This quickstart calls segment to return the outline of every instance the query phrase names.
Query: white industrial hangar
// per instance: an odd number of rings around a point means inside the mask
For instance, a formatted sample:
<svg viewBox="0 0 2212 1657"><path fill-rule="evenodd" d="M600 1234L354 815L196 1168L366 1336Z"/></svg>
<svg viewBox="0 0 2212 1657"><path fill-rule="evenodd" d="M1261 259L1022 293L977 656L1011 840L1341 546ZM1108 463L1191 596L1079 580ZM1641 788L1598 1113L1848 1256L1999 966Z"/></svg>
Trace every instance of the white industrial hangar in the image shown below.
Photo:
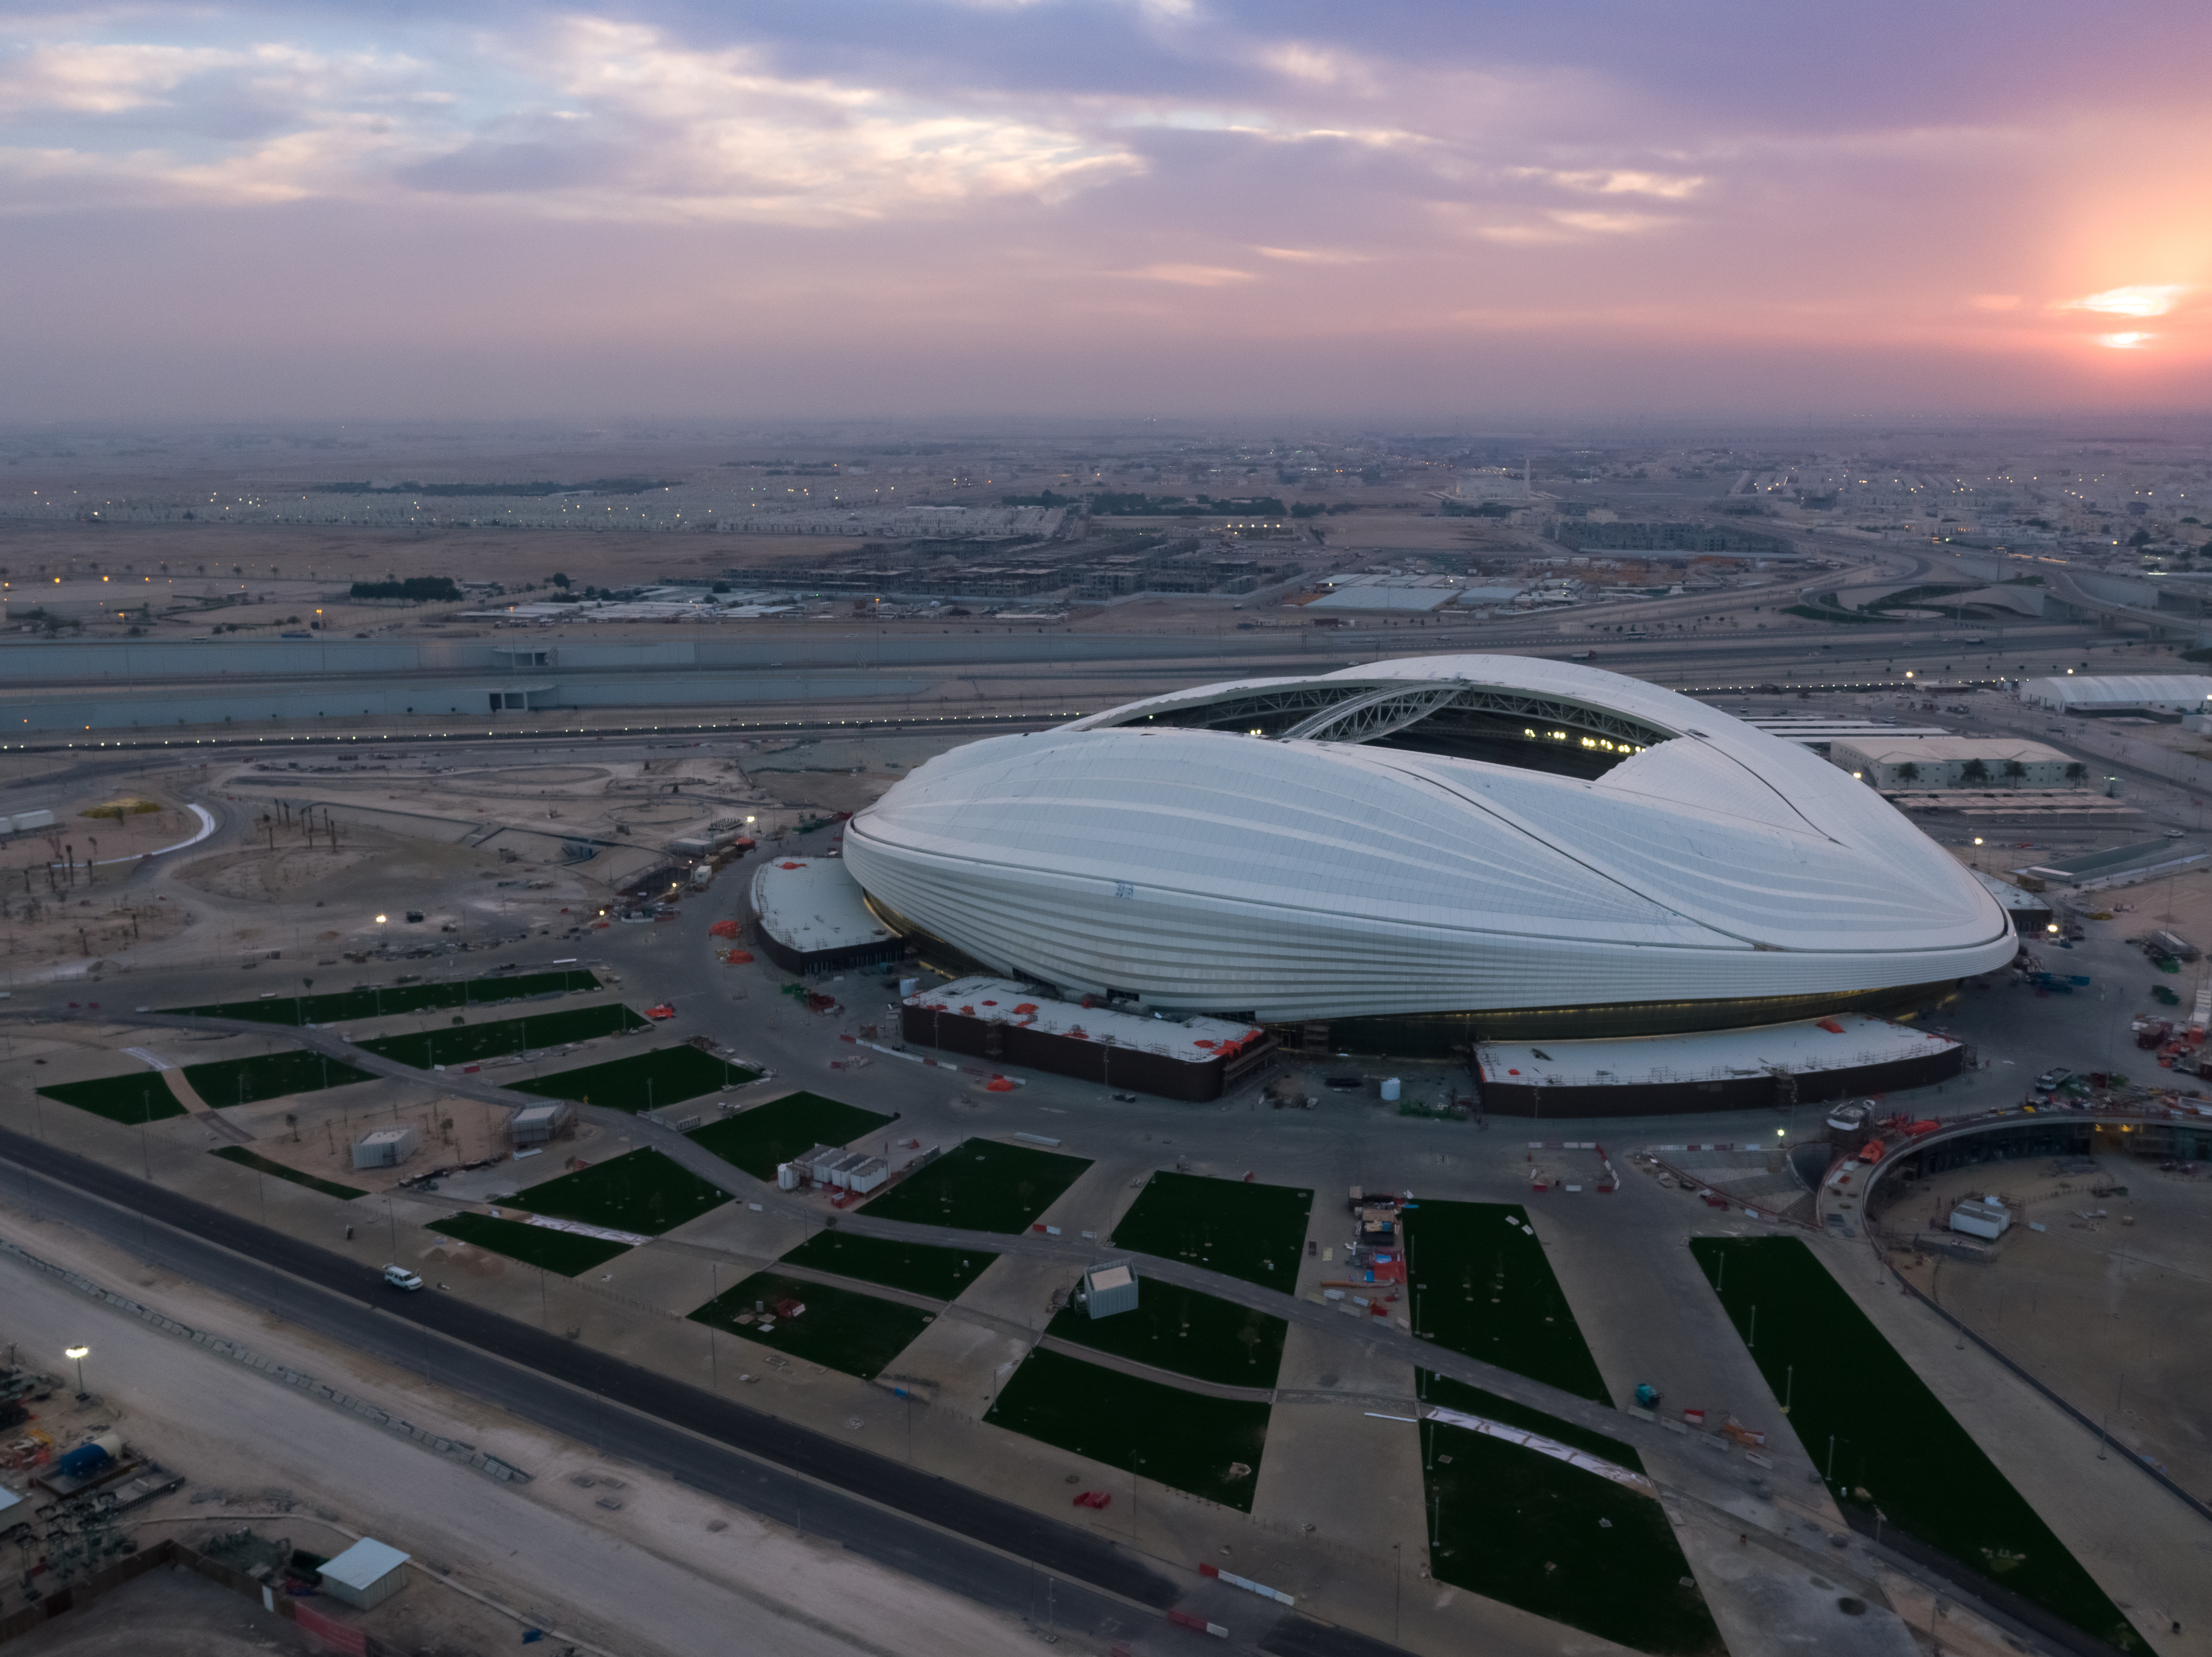
<svg viewBox="0 0 2212 1657"><path fill-rule="evenodd" d="M2023 681L2018 689L2021 700L2059 712L2089 716L2129 714L2183 716L2212 712L2212 677L2191 674L2131 674L2124 675L2051 677Z"/></svg>
<svg viewBox="0 0 2212 1657"><path fill-rule="evenodd" d="M1880 797L1807 751L1674 693L1595 668L1524 658L1458 655L1399 660L1321 676L1213 685L1126 705L1045 733L983 739L927 762L848 825L844 860L878 911L902 932L939 939L976 964L1066 996L1173 1018L1206 1013L1280 1027L1326 1020L1331 1047L1439 1055L1476 1041L1632 1036L1753 1026L1911 1004L1957 979L2006 965L2018 947L2008 916L1974 877Z"/></svg>

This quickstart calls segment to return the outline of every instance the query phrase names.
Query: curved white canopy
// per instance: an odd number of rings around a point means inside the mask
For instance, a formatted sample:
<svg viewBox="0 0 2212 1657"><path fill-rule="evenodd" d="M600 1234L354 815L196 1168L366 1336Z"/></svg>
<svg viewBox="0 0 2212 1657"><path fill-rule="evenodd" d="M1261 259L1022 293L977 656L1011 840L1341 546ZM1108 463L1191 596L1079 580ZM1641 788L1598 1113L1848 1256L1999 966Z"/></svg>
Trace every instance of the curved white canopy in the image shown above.
<svg viewBox="0 0 2212 1657"><path fill-rule="evenodd" d="M1133 992L1161 1008L1240 1011L1267 1020L1832 994L1936 982L2002 966L2015 948L2008 918L1972 876L1876 795L1808 752L1674 693L1593 668L1517 658L1449 655L1381 663L1317 678L1212 686L1137 704L1053 731L975 741L923 765L848 826L845 856L866 889L896 912L991 966L1077 990ZM1593 780L1413 752L1141 723L1146 715L1231 699L1254 689L1383 685L1395 679L1543 694L1638 722L1658 739Z"/></svg>

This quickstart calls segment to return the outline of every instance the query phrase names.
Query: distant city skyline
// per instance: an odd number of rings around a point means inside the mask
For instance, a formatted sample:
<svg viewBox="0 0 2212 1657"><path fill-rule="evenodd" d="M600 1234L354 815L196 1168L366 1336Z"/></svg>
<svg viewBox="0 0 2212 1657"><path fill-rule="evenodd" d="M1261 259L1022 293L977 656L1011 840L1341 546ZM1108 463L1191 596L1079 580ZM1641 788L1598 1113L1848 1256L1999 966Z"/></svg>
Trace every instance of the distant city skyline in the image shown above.
<svg viewBox="0 0 2212 1657"><path fill-rule="evenodd" d="M714 11L653 0L601 11L491 4L373 8L294 3L14 12L0 21L0 272L14 324L0 338L0 423L115 419L985 417L1663 419L2212 409L2212 123L2200 83L2212 15L2165 0L2089 16L2053 5L1864 6L1824 27L1744 6L1506 8L893 0Z"/></svg>

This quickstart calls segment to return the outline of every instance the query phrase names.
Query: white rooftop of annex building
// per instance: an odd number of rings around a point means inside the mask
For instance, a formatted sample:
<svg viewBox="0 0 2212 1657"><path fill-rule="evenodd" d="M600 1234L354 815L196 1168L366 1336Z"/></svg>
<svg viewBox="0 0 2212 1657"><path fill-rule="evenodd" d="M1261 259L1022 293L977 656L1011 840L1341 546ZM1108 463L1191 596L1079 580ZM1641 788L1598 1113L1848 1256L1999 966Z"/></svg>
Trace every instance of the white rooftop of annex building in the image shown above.
<svg viewBox="0 0 2212 1657"><path fill-rule="evenodd" d="M2045 894L2028 892L2016 885L1980 870L1974 870L1975 879L2009 911L2039 911L2048 912L2051 907L2051 899Z"/></svg>
<svg viewBox="0 0 2212 1657"><path fill-rule="evenodd" d="M1406 576L1355 575L1336 580L1328 594L1304 607L1310 609L1427 612L1450 604L1463 588L1458 578L1438 576Z"/></svg>
<svg viewBox="0 0 2212 1657"><path fill-rule="evenodd" d="M1177 1020L1141 1015L1039 996L1016 981L978 975L907 997L904 1004L921 1011L935 1010L1201 1063L1214 1060L1222 1046L1237 1044L1262 1033L1251 1025L1197 1015Z"/></svg>
<svg viewBox="0 0 2212 1657"><path fill-rule="evenodd" d="M804 953L865 946L889 940L893 935L866 905L864 892L841 857L783 858L767 862L754 875L750 901L762 928L779 942Z"/></svg>
<svg viewBox="0 0 2212 1657"><path fill-rule="evenodd" d="M1482 1080L1487 1085L1602 1087L1721 1081L1783 1072L1796 1075L1873 1065L1918 1057L1959 1044L1929 1032L1860 1014L1838 1014L1829 1018L1754 1027L1677 1034L1521 1044L1480 1042L1477 1050Z"/></svg>
<svg viewBox="0 0 2212 1657"><path fill-rule="evenodd" d="M1902 725L1893 722L1844 716L1735 715L1741 722L1785 740L1808 746L1821 747L1838 740L1942 737L1953 734L1948 728L1931 725Z"/></svg>
<svg viewBox="0 0 2212 1657"><path fill-rule="evenodd" d="M2013 737L1900 736L1894 733L1838 737L1835 746L1849 750L1872 762L2002 760L2012 759L2035 764L2066 764L2072 757L2039 741Z"/></svg>

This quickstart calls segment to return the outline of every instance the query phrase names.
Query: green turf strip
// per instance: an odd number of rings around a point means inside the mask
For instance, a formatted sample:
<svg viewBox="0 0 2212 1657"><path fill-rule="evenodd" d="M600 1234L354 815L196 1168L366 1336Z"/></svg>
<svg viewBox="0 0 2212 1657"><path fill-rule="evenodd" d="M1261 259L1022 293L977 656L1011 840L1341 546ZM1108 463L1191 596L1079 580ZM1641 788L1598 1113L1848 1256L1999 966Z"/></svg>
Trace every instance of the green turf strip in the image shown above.
<svg viewBox="0 0 2212 1657"><path fill-rule="evenodd" d="M506 1054L570 1044L644 1026L647 1021L619 1003L548 1012L510 1020L444 1026L410 1034L386 1036L357 1043L363 1050L428 1070L436 1065L454 1066Z"/></svg>
<svg viewBox="0 0 2212 1657"><path fill-rule="evenodd" d="M656 1236L709 1211L731 1199L725 1192L697 1177L659 1150L644 1148L535 1185L501 1203L530 1211L635 1234Z"/></svg>
<svg viewBox="0 0 2212 1657"><path fill-rule="evenodd" d="M280 1178L343 1201L368 1195L364 1191L313 1176L254 1154L242 1147L228 1146L215 1149L210 1154L269 1176Z"/></svg>
<svg viewBox="0 0 2212 1657"><path fill-rule="evenodd" d="M513 1089L544 1097L578 1100L634 1112L672 1104L758 1080L759 1072L726 1062L687 1045L550 1074L509 1085Z"/></svg>
<svg viewBox="0 0 2212 1657"><path fill-rule="evenodd" d="M968 1250L854 1235L836 1230L823 1231L782 1257L784 1262L948 1301L956 1299L999 1256L981 1250Z"/></svg>
<svg viewBox="0 0 2212 1657"><path fill-rule="evenodd" d="M592 972L576 969L565 972L493 975L456 983L422 983L390 987L365 988L316 996L273 997L164 1009L171 1013L297 1026L303 1024L322 1025L416 1011L486 1005L565 991L597 990L602 986Z"/></svg>
<svg viewBox="0 0 2212 1657"><path fill-rule="evenodd" d="M1539 1240L1524 1230L1525 1211L1520 1205L1425 1200L1406 1214L1409 1275L1403 1294L1419 1333L1447 1348L1609 1406L1611 1399Z"/></svg>
<svg viewBox="0 0 2212 1657"><path fill-rule="evenodd" d="M369 1073L312 1051L293 1051L251 1057L213 1062L184 1067L184 1076L201 1099L212 1108L221 1108L377 1079Z"/></svg>
<svg viewBox="0 0 2212 1657"><path fill-rule="evenodd" d="M50 1085L36 1089L40 1094L129 1126L186 1114L185 1107L179 1102L158 1072L141 1070L122 1075Z"/></svg>
<svg viewBox="0 0 2212 1657"><path fill-rule="evenodd" d="M1725 1649L1700 1593L1657 1499L1503 1439L1459 1428L1425 1422L1421 1427L1435 1578L1638 1650L1721 1657ZM1565 1441L1565 1425L1531 1411L1530 1429Z"/></svg>
<svg viewBox="0 0 2212 1657"><path fill-rule="evenodd" d="M1184 1260L1285 1294L1294 1293L1313 1199L1312 1191L1159 1171L1152 1175L1133 1204L1115 1228L1112 1242L1116 1248Z"/></svg>
<svg viewBox="0 0 2212 1657"><path fill-rule="evenodd" d="M988 1422L1249 1514L1270 1421L1269 1404L1202 1396L1169 1384L1127 1375L1048 1349L1038 1348L1019 1363L985 1417Z"/></svg>
<svg viewBox="0 0 2212 1657"><path fill-rule="evenodd" d="M1818 1465L1828 1469L1833 1437L1832 1488L1838 1500L1881 1512L1887 1522L2124 1652L2148 1649L2125 1617L1807 1246L1795 1237L1698 1238L1690 1246L1739 1331L1748 1338L1751 1307L1759 1310L1753 1355L1777 1396L1790 1392L1790 1424Z"/></svg>
<svg viewBox="0 0 2212 1657"><path fill-rule="evenodd" d="M843 1146L889 1125L894 1118L802 1091L757 1106L694 1130L690 1136L702 1148L759 1179L774 1180L778 1165L805 1153L817 1144Z"/></svg>
<svg viewBox="0 0 2212 1657"><path fill-rule="evenodd" d="M1139 1276L1138 1307L1097 1319L1073 1302L1050 1320L1046 1332L1066 1341L1178 1374L1225 1385L1267 1388L1275 1385L1287 1328L1285 1320L1188 1288Z"/></svg>
<svg viewBox="0 0 2212 1657"><path fill-rule="evenodd" d="M870 1200L865 1211L872 1217L936 1224L960 1229L1011 1234L1024 1231L1091 1166L1090 1161L1027 1147L971 1138L948 1150L938 1161Z"/></svg>
<svg viewBox="0 0 2212 1657"><path fill-rule="evenodd" d="M430 1222L428 1228L561 1276L574 1277L628 1251L629 1245L488 1215L464 1213Z"/></svg>
<svg viewBox="0 0 2212 1657"><path fill-rule="evenodd" d="M930 1313L860 1292L789 1277L769 1270L750 1276L689 1316L759 1343L787 1355L872 1380L933 1320ZM788 1300L802 1303L806 1310L796 1318L777 1318L772 1329L763 1331L757 1324L739 1324L738 1318L763 1303L772 1317L778 1302Z"/></svg>

